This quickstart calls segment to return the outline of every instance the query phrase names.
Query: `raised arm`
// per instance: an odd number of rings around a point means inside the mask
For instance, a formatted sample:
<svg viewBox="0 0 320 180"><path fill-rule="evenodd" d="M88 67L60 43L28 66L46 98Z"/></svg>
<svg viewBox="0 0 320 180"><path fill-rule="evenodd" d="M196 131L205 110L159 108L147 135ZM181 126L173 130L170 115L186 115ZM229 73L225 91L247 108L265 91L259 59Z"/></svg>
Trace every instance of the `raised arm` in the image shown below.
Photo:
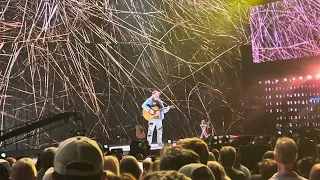
<svg viewBox="0 0 320 180"><path fill-rule="evenodd" d="M150 107L147 105L150 105L152 103L152 99L150 98L149 98L142 104L142 108L146 110L146 111L150 111Z"/></svg>

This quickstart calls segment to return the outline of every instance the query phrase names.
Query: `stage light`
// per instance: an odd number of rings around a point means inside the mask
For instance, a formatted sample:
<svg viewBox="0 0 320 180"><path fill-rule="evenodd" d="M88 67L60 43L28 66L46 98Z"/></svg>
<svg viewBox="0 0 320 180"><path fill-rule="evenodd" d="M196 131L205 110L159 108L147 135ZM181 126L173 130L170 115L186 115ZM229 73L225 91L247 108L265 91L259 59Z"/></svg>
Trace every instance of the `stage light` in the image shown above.
<svg viewBox="0 0 320 180"><path fill-rule="evenodd" d="M285 83L287 80L287 78L284 78Z"/></svg>
<svg viewBox="0 0 320 180"><path fill-rule="evenodd" d="M295 78L294 76L292 79L293 81L297 79Z"/></svg>
<svg viewBox="0 0 320 180"><path fill-rule="evenodd" d="M6 153L3 152L0 154L1 158L6 158Z"/></svg>
<svg viewBox="0 0 320 180"><path fill-rule="evenodd" d="M108 153L110 150L110 146L108 144L104 144L103 147L103 151L104 153Z"/></svg>
<svg viewBox="0 0 320 180"><path fill-rule="evenodd" d="M280 80L276 79L275 82L278 83L279 81Z"/></svg>
<svg viewBox="0 0 320 180"><path fill-rule="evenodd" d="M309 75L308 74L307 79L312 79L312 77L313 76Z"/></svg>
<svg viewBox="0 0 320 180"><path fill-rule="evenodd" d="M222 141L221 139L222 144L228 144L230 141L230 136L229 135L225 135L222 137Z"/></svg>
<svg viewBox="0 0 320 180"><path fill-rule="evenodd" d="M282 137L282 132L281 131L277 131L276 136L276 138Z"/></svg>
<svg viewBox="0 0 320 180"><path fill-rule="evenodd" d="M220 144L219 137L216 135L214 135L214 137L213 135L210 143L211 145L215 145Z"/></svg>
<svg viewBox="0 0 320 180"><path fill-rule="evenodd" d="M299 79L302 80L304 78L300 76Z"/></svg>
<svg viewBox="0 0 320 180"><path fill-rule="evenodd" d="M261 80L260 82L259 80L259 84L262 84Z"/></svg>

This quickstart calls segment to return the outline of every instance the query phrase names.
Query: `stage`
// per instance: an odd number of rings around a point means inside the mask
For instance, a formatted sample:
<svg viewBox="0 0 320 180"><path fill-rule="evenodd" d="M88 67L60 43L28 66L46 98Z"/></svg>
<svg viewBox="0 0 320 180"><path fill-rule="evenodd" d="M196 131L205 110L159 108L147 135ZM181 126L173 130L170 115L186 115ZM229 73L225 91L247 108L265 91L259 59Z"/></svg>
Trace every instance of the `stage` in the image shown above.
<svg viewBox="0 0 320 180"><path fill-rule="evenodd" d="M109 148L111 152L112 149L120 149L120 148L122 149L124 153L128 153L130 150L130 144L116 145L115 143L113 146L111 143ZM152 152L154 150L158 150L162 149L163 145L159 145L155 143L153 143L152 145L151 143L151 148ZM231 142L236 138L240 136L235 135L230 135L230 142ZM174 140L172 143L173 147L174 145L175 147L176 143ZM220 142L221 143L222 143L221 140L223 136L219 136Z"/></svg>

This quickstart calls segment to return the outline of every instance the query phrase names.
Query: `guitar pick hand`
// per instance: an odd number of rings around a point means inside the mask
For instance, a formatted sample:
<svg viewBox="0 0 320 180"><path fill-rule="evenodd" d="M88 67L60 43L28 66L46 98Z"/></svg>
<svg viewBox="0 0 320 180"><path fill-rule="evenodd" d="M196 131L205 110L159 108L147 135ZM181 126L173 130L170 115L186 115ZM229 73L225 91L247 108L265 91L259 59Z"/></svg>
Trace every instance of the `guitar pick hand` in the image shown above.
<svg viewBox="0 0 320 180"><path fill-rule="evenodd" d="M155 114L155 111L152 109L151 108L149 112L151 115Z"/></svg>

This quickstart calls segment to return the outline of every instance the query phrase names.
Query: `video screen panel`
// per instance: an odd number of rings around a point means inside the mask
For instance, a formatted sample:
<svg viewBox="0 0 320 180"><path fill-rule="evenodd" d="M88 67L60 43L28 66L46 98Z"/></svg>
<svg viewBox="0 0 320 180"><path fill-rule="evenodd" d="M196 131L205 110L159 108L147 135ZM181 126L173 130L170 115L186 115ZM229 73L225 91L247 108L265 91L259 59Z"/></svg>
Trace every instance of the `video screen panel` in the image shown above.
<svg viewBox="0 0 320 180"><path fill-rule="evenodd" d="M253 58L254 63L259 63L271 61L281 60L296 59L300 58L320 55L320 0L284 0L263 5L255 6L250 9L250 16Z"/></svg>

